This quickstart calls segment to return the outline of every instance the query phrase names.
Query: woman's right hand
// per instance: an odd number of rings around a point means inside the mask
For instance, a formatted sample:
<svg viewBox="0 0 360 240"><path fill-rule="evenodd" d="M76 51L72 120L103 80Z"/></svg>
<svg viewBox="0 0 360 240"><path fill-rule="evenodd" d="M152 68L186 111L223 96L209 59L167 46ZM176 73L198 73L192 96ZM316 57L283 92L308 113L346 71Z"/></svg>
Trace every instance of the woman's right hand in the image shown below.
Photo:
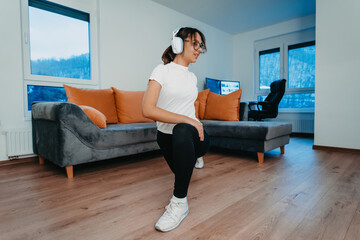
<svg viewBox="0 0 360 240"><path fill-rule="evenodd" d="M197 130L199 134L200 141L204 141L204 137L203 124L201 122L191 118L188 118L188 122L187 123L195 127Z"/></svg>

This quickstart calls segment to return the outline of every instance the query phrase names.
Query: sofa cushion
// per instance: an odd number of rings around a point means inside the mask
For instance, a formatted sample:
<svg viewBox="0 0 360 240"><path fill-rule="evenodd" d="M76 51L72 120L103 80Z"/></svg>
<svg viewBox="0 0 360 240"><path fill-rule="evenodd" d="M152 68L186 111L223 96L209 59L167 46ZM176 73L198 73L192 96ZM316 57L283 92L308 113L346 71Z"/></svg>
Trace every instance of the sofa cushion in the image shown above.
<svg viewBox="0 0 360 240"><path fill-rule="evenodd" d="M115 147L132 144L144 143L154 141L156 141L157 131L156 122L152 122L150 123L140 123L118 124L108 124L106 129L100 129L99 138L99 142L94 144L97 146L103 146L107 148L110 147Z"/></svg>
<svg viewBox="0 0 360 240"><path fill-rule="evenodd" d="M197 119L200 119L199 114L199 109L200 103L198 99L197 99L194 104L195 108L195 115Z"/></svg>
<svg viewBox="0 0 360 240"><path fill-rule="evenodd" d="M259 152L266 152L285 145L289 143L290 137L290 135L286 135L275 138L273 138L269 140L249 139L235 138L219 137L213 136L211 138L211 145L212 147L216 147L223 148L231 150L250 151Z"/></svg>
<svg viewBox="0 0 360 240"><path fill-rule="evenodd" d="M221 95L210 92L207 99L204 119L209 120L216 120L235 121L239 121L239 112L241 93L241 89L226 95Z"/></svg>
<svg viewBox="0 0 360 240"><path fill-rule="evenodd" d="M106 116L102 113L94 108L88 106L82 105L78 106L80 107L94 124L100 128L106 128Z"/></svg>
<svg viewBox="0 0 360 240"><path fill-rule="evenodd" d="M210 89L206 89L198 93L198 97L197 97L196 101L198 101L199 105L198 104L198 109L195 108L197 115L198 113L199 119L204 119L205 112L206 108L206 106L208 95L210 91Z"/></svg>
<svg viewBox="0 0 360 240"><path fill-rule="evenodd" d="M144 117L142 113L142 102L145 91L127 91L119 90L114 87L112 87L113 90L115 94L116 107L119 123L131 123L150 122L154 122L154 120Z"/></svg>
<svg viewBox="0 0 360 240"><path fill-rule="evenodd" d="M116 113L115 101L113 91L112 89L83 89L69 86L64 84L64 88L69 102L74 103L78 105L84 105L92 107L103 113L107 119L107 123L117 123L118 121Z"/></svg>
<svg viewBox="0 0 360 240"><path fill-rule="evenodd" d="M228 121L206 120L202 120L203 125L205 130L210 136L223 137L233 138L248 139L252 139L267 140L275 138L280 136L289 135L292 131L292 126L290 123L278 122L267 122L245 121Z"/></svg>

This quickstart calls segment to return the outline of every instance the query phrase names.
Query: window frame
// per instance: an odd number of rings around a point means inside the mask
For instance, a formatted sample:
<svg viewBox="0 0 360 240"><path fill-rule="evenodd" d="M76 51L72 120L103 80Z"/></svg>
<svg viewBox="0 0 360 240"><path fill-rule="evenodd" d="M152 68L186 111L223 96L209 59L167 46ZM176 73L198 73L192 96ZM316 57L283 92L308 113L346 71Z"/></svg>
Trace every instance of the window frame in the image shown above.
<svg viewBox="0 0 360 240"><path fill-rule="evenodd" d="M93 9L92 3L88 5L73 1L63 0L51 0L52 3L64 6L66 8L71 8L89 14L89 46L91 77L91 79L80 79L60 77L48 76L31 74L30 42L29 15L29 0L21 0L21 27L22 32L23 72L24 104L24 114L26 119L31 118L31 113L27 109L27 103L28 99L27 92L27 85L37 85L58 87L64 84L69 84L85 88L99 88L99 74L98 51L98 26L96 9ZM61 15L68 16L63 14Z"/></svg>
<svg viewBox="0 0 360 240"><path fill-rule="evenodd" d="M255 63L254 72L254 96L257 100L259 95L268 95L270 92L270 90L260 90L259 67L259 60L260 52L276 48L280 48L280 79L286 79L286 87L285 94L313 93L315 92L315 87L307 88L289 88L288 73L288 50L289 46L315 41L315 27L304 30L286 34L279 36L261 40L255 41L254 46ZM314 108L282 108L278 110L281 112L314 112Z"/></svg>

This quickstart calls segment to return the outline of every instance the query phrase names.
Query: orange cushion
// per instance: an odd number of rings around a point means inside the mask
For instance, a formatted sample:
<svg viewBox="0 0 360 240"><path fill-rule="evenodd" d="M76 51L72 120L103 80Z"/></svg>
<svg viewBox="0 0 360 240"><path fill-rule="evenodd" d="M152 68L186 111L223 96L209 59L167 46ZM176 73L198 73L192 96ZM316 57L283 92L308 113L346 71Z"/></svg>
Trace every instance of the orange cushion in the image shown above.
<svg viewBox="0 0 360 240"><path fill-rule="evenodd" d="M78 106L81 108L94 124L100 128L106 128L106 118L104 114L94 108L88 106L82 105Z"/></svg>
<svg viewBox="0 0 360 240"><path fill-rule="evenodd" d="M113 87L112 88L115 94L116 107L117 111L117 115L120 123L126 123L149 122L154 122L154 120L147 118L144 117L142 113L142 102L145 91L127 91L119 90Z"/></svg>
<svg viewBox="0 0 360 240"><path fill-rule="evenodd" d="M199 107L198 114L199 118L203 120L204 118L206 106L206 104L209 92L210 92L210 89L206 89L198 93L198 96L196 101L199 101Z"/></svg>
<svg viewBox="0 0 360 240"><path fill-rule="evenodd" d="M207 99L205 115L204 119L208 119L232 121L239 121L239 111L241 94L242 90L241 89L226 95L221 95L210 92Z"/></svg>
<svg viewBox="0 0 360 240"><path fill-rule="evenodd" d="M194 104L195 108L195 114L197 119L201 119L199 117L199 108L200 104L199 100L196 100Z"/></svg>
<svg viewBox="0 0 360 240"><path fill-rule="evenodd" d="M69 102L79 105L83 105L92 107L99 111L105 115L108 123L117 123L118 121L116 113L116 108L115 103L114 94L112 89L83 89L69 86L64 84L64 88Z"/></svg>

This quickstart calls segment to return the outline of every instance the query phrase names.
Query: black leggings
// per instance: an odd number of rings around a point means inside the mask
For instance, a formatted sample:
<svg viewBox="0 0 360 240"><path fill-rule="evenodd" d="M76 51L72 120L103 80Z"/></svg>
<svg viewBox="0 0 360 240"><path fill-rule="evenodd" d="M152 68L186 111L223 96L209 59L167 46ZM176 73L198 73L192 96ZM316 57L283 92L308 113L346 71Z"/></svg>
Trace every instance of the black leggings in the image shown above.
<svg viewBox="0 0 360 240"><path fill-rule="evenodd" d="M210 144L209 137L204 130L204 141L200 141L199 135L197 129L192 125L184 123L178 123L173 129L173 134L165 134L159 131L157 134L157 142L171 170L175 174L174 195L175 197L182 198L186 197L194 166L197 158L203 156L209 150Z"/></svg>

